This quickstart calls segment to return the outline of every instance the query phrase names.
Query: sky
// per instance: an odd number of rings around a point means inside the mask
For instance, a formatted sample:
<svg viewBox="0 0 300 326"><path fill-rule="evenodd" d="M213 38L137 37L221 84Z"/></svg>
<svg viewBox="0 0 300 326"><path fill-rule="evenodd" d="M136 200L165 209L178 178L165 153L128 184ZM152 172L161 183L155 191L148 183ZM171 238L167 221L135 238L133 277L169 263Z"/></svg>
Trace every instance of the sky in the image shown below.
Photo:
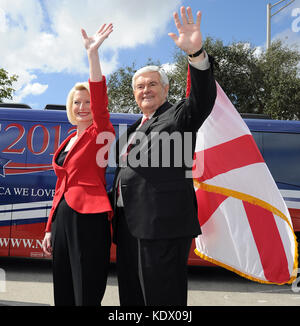
<svg viewBox="0 0 300 326"><path fill-rule="evenodd" d="M153 0L149 1L139 0L0 0L0 67L8 71L10 75L15 74L19 76L18 80L13 86L15 90L13 102L24 103L36 109L43 109L46 104L65 104L67 94L76 82L88 80L88 66L85 49L82 42L80 29L84 28L88 34L93 34L104 23L112 22L115 30L99 50L103 72L107 77L121 67L131 66L134 61L137 68L142 67L150 58L163 64L172 64L175 46L168 33L176 31L173 19L173 12L179 12L181 6L191 6L195 17L198 10L203 12L201 28L204 39L208 36L222 40L225 45L235 42L246 42L264 51L266 45L267 3L275 5L279 0ZM280 39L287 45L300 44L300 0L296 0L271 18L271 40ZM291 0L286 0L272 8L273 14Z"/></svg>

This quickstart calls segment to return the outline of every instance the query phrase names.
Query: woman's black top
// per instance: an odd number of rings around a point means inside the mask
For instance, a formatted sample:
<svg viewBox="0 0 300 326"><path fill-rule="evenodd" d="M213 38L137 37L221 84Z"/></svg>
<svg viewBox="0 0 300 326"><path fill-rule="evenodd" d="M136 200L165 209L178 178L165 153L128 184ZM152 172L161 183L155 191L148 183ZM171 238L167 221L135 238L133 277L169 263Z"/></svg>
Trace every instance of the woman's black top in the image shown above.
<svg viewBox="0 0 300 326"><path fill-rule="evenodd" d="M58 166L63 166L64 161L68 153L68 152L65 151L65 146L61 151L57 157L56 162L56 164L60 165Z"/></svg>

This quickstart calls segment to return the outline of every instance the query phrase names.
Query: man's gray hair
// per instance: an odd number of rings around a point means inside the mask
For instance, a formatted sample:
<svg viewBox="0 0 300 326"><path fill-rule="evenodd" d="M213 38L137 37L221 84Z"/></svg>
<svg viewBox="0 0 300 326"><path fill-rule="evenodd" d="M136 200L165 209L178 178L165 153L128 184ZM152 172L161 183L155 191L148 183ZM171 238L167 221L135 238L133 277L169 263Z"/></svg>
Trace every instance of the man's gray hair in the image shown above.
<svg viewBox="0 0 300 326"><path fill-rule="evenodd" d="M134 91L135 81L141 74L149 72L157 72L159 73L161 82L163 86L169 85L169 80L167 75L163 69L161 67L152 65L150 66L146 66L138 70L134 75L132 79L132 87Z"/></svg>

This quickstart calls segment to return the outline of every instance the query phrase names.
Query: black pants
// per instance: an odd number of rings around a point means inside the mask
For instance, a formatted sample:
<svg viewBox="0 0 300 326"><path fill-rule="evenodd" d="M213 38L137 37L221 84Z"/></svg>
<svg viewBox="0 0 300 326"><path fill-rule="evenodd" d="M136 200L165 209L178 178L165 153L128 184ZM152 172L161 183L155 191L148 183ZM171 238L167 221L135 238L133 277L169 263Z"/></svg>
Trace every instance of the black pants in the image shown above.
<svg viewBox="0 0 300 326"><path fill-rule="evenodd" d="M118 215L116 227L117 259L117 266L120 306L160 306L164 305L187 306L187 261L192 241L192 238L185 238L158 240L147 240L134 238L129 232L125 216L121 208Z"/></svg>
<svg viewBox="0 0 300 326"><path fill-rule="evenodd" d="M56 306L96 306L100 305L105 291L109 266L110 256L110 226L106 213L98 214L80 214L76 212L69 207L63 198L58 207L52 226L53 267L54 300Z"/></svg>

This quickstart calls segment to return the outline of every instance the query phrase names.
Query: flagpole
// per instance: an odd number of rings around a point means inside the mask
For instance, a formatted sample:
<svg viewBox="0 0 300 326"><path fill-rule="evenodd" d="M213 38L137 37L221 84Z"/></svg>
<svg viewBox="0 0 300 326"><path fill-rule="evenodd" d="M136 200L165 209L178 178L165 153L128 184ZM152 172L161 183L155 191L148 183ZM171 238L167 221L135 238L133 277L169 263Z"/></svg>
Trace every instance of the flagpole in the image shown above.
<svg viewBox="0 0 300 326"><path fill-rule="evenodd" d="M284 9L288 6L296 0L292 0L288 3L283 6L273 14L271 12L272 8L273 8L278 5L287 0L282 0L277 2L273 5L272 6L269 2L267 5L267 50L270 48L271 44L271 18Z"/></svg>

